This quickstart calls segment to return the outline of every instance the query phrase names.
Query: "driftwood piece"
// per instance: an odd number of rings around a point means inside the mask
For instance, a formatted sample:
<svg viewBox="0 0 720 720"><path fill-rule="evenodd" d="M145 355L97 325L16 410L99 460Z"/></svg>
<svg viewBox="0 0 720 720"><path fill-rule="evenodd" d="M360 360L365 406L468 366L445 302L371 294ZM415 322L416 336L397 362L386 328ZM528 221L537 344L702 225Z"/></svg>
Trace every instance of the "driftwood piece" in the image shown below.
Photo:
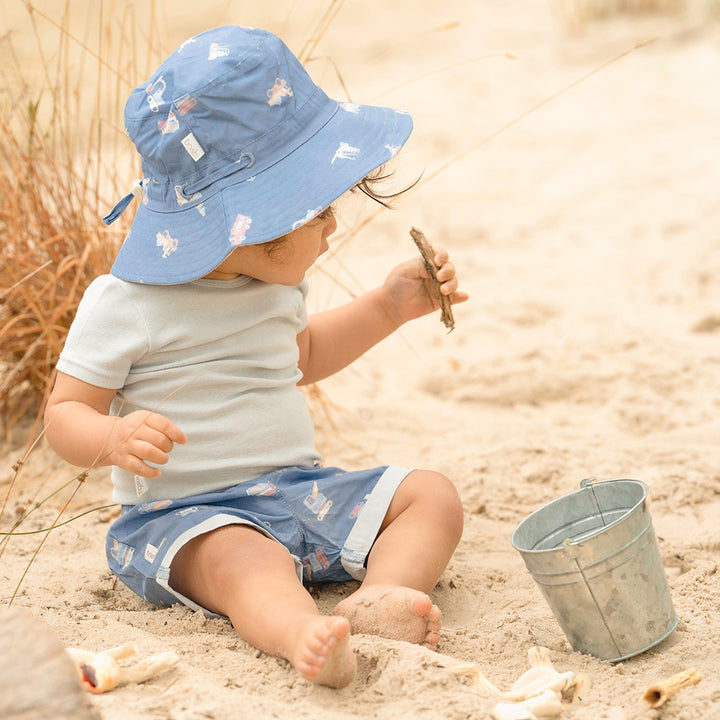
<svg viewBox="0 0 720 720"><path fill-rule="evenodd" d="M441 320L451 333L455 326L450 299L441 293L440 289L441 283L438 281L437 274L438 269L433 260L434 250L423 233L418 229L413 226L410 230L410 234L422 256L427 270L431 277L439 302L441 310Z"/></svg>
<svg viewBox="0 0 720 720"><path fill-rule="evenodd" d="M3 720L100 720L100 715L92 706L87 695L80 686L77 671L64 646L47 625L27 610L8 608L0 610L0 696L0 714Z"/></svg>
<svg viewBox="0 0 720 720"><path fill-rule="evenodd" d="M664 680L650 686L643 692L643 700L650 708L658 708L681 689L688 686L697 684L701 680L702 676L693 667L684 671L678 673Z"/></svg>

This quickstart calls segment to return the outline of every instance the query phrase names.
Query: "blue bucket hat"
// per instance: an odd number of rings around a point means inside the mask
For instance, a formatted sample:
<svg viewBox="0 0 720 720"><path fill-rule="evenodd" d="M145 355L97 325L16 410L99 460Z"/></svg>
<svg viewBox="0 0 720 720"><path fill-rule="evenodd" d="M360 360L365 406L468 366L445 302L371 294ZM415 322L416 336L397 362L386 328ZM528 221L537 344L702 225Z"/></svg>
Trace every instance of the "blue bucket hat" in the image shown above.
<svg viewBox="0 0 720 720"><path fill-rule="evenodd" d="M176 284L199 278L216 268L236 246L270 241L306 223L371 172L395 155L412 131L412 120L405 111L333 101L314 82L284 43L266 30L224 25L187 40L157 69L147 82L133 90L125 108L125 129L142 157L142 178L104 220L108 225L121 214L135 195L143 195L132 225L110 272L128 281L156 284Z"/></svg>

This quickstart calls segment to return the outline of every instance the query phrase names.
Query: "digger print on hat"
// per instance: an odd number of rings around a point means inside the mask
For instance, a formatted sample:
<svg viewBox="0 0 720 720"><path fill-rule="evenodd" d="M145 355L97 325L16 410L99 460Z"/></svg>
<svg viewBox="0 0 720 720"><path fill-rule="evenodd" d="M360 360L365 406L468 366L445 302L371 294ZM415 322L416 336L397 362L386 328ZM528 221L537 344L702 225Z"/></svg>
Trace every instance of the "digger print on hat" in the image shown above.
<svg viewBox="0 0 720 720"><path fill-rule="evenodd" d="M410 116L400 110L333 101L312 80L297 59L278 37L259 29L225 25L190 38L168 57L145 83L133 90L125 108L125 127L142 158L143 178L104 220L109 224L125 209L135 195L142 194L133 223L110 272L123 280L155 284L176 284L196 279L214 270L236 246L270 241L304 224L398 151L413 129Z"/></svg>

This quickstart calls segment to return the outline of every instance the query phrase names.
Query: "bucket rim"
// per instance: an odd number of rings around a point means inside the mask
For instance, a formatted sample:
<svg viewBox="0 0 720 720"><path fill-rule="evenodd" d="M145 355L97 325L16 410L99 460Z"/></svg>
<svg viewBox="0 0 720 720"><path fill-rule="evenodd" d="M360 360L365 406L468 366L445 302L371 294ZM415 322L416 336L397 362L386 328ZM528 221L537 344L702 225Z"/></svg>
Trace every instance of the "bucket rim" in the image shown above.
<svg viewBox="0 0 720 720"><path fill-rule="evenodd" d="M602 481L582 480L579 489L560 496L544 504L525 517L514 530L511 537L511 543L514 549L523 554L555 553L564 547L574 546L592 539L621 523L647 499L649 487L646 483L640 480L629 478L617 478ZM577 539L568 538L561 545L550 548L538 549L521 547L518 543L516 537L523 527L534 517L568 498L583 492L596 486L621 483L637 483L643 490L643 496L620 517L596 530Z"/></svg>

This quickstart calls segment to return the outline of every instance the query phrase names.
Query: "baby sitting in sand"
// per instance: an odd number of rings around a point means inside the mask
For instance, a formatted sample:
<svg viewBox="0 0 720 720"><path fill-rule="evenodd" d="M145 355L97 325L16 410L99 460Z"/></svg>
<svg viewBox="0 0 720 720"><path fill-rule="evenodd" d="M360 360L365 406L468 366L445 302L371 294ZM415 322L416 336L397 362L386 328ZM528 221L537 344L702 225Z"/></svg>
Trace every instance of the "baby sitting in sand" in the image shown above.
<svg viewBox="0 0 720 720"><path fill-rule="evenodd" d="M443 572L462 534L462 507L453 484L439 472L388 466L354 472L323 466L314 445L312 421L300 385L315 382L342 369L404 323L439 307L427 270L419 256L395 267L381 286L336 309L307 317L305 273L325 250L337 225L331 203L354 186L373 196L371 174L396 154L411 132L412 122L406 112L337 102L325 96L278 37L261 30L226 25L189 39L131 94L125 109L125 126L142 158L143 177L133 193L143 195L130 231L109 274L97 278L85 292L59 361L57 379L46 409L46 434L55 451L78 466L112 465L113 498L123 509L106 536L109 568L136 593L155 605L179 603L230 619L240 635L261 650L287 659L308 680L339 688L348 684L356 673L349 633L369 633L436 647L442 614L427 595ZM329 616L322 616L302 581L362 582ZM466 300L446 251L438 249L434 257L442 293L455 303ZM111 223L133 199L130 194L105 220Z"/></svg>

